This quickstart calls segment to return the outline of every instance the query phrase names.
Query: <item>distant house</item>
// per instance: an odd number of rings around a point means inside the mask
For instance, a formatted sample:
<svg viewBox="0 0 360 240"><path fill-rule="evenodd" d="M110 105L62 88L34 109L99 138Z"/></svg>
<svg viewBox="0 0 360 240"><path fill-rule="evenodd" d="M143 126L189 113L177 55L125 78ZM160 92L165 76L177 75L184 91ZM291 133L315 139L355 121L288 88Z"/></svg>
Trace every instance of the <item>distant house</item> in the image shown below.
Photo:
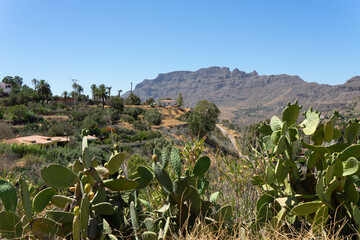
<svg viewBox="0 0 360 240"><path fill-rule="evenodd" d="M10 93L12 89L11 88L11 84L3 83L5 82L0 82L0 88L1 90L2 88L3 92Z"/></svg>
<svg viewBox="0 0 360 240"><path fill-rule="evenodd" d="M4 140L3 143L7 143L9 144L16 143L14 144L34 145L38 145L43 148L47 149L49 148L53 148L59 146L63 146L70 141L68 136L62 137L51 137L36 135L32 135L30 136L13 138L13 139ZM88 141L92 141L97 140L97 138L92 136L88 136L87 135Z"/></svg>
<svg viewBox="0 0 360 240"><path fill-rule="evenodd" d="M156 104L159 106L163 107L168 106L172 106L177 105L177 101L173 100L167 100L159 99L161 100L156 100Z"/></svg>

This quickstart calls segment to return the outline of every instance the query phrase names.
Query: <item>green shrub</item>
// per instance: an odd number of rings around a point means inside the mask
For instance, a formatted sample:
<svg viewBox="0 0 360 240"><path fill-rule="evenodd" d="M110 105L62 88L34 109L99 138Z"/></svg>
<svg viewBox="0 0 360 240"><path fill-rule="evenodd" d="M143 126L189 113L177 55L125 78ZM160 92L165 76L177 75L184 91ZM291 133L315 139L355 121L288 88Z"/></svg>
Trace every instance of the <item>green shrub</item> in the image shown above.
<svg viewBox="0 0 360 240"><path fill-rule="evenodd" d="M75 109L70 112L70 115L73 120L81 122L82 121L88 116L88 114L84 109L78 110L79 109Z"/></svg>
<svg viewBox="0 0 360 240"><path fill-rule="evenodd" d="M16 105L8 108L8 113L13 121L16 123L18 123L35 122L37 119L37 117L31 112L29 110L26 106L22 105Z"/></svg>
<svg viewBox="0 0 360 240"><path fill-rule="evenodd" d="M72 124L68 121L63 121L53 125L52 126L48 131L48 135L51 136L68 136L73 135L75 130Z"/></svg>
<svg viewBox="0 0 360 240"><path fill-rule="evenodd" d="M101 127L105 125L106 123L105 118L104 120L103 115L88 115L84 120L82 124L81 129L86 129L90 131L90 135L94 135L92 134L98 135L99 133L99 127Z"/></svg>
<svg viewBox="0 0 360 240"><path fill-rule="evenodd" d="M138 154L135 154L131 156L127 162L127 166L128 174L130 175L134 174L137 170L138 166L142 165L145 166L149 165L150 161L151 163L150 159L148 159L144 157L142 157Z"/></svg>
<svg viewBox="0 0 360 240"><path fill-rule="evenodd" d="M124 106L124 102L122 98L117 96L112 96L107 99L107 104L111 106L110 107L116 110L118 114L123 112Z"/></svg>
<svg viewBox="0 0 360 240"><path fill-rule="evenodd" d="M152 153L154 149L162 149L166 148L169 152L170 150L174 144L172 141L170 141L163 137L159 137L150 140L146 142L145 146L143 148L150 154Z"/></svg>
<svg viewBox="0 0 360 240"><path fill-rule="evenodd" d="M129 97L126 99L125 100L125 104L130 105L139 105L141 104L141 100L138 96L133 93L130 93Z"/></svg>
<svg viewBox="0 0 360 240"><path fill-rule="evenodd" d="M161 136L161 133L159 131L147 130L142 130L144 131L140 131L131 137L131 141L133 142L138 141L143 141L145 140L157 138Z"/></svg>
<svg viewBox="0 0 360 240"><path fill-rule="evenodd" d="M10 151L14 154L16 154L22 157L23 156L27 154L39 155L46 152L46 150L37 145L29 145L12 143L11 145L10 143Z"/></svg>
<svg viewBox="0 0 360 240"><path fill-rule="evenodd" d="M2 122L0 122L0 139L4 139L6 138L8 139L14 137L14 132L12 126L6 123Z"/></svg>
<svg viewBox="0 0 360 240"><path fill-rule="evenodd" d="M150 124L158 125L160 124L162 120L162 116L161 113L160 113L155 109L151 109L147 111L146 112L144 115L144 119Z"/></svg>
<svg viewBox="0 0 360 240"><path fill-rule="evenodd" d="M123 120L131 124L135 121L135 118L129 115L125 114L120 114L119 116L120 120Z"/></svg>
<svg viewBox="0 0 360 240"><path fill-rule="evenodd" d="M136 119L137 119L139 115L141 115L144 111L144 109L139 107L125 107L123 113L131 116Z"/></svg>
<svg viewBox="0 0 360 240"><path fill-rule="evenodd" d="M32 111L36 114L44 115L48 115L49 114L49 110L42 105L41 103L35 102L29 102L27 105L30 110L31 108L31 112Z"/></svg>
<svg viewBox="0 0 360 240"><path fill-rule="evenodd" d="M145 131L150 129L150 127L145 121L139 120L134 122L133 121L133 125L135 129L141 131Z"/></svg>
<svg viewBox="0 0 360 240"><path fill-rule="evenodd" d="M32 154L27 154L23 156L20 161L23 162L25 167L28 168L35 165L40 165L45 162L45 158L41 156Z"/></svg>

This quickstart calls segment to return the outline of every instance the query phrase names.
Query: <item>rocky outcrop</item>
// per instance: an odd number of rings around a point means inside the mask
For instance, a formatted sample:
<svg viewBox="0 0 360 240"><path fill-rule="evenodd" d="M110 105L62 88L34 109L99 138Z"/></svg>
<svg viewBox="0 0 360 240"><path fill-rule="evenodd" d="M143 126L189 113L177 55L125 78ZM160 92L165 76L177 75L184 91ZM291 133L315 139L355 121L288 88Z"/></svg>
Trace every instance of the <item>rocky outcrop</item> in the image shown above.
<svg viewBox="0 0 360 240"><path fill-rule="evenodd" d="M196 105L197 101L204 99L215 103L222 111L222 117L228 118L237 121L244 119L251 119L262 118L270 116L281 111L288 101L292 102L296 100L305 107L313 106L320 110L339 109L339 107L344 107L360 95L360 77L358 76L352 78L342 85L331 85L306 82L299 77L285 74L275 75L260 75L255 71L248 73L236 69L232 70L226 67L208 67L193 72L189 71L177 71L164 74L159 74L158 77L152 80L146 80L136 85L134 92L137 95L143 100L153 97L154 99L165 98L169 98L176 99L179 92L181 92L186 106L192 107Z"/></svg>

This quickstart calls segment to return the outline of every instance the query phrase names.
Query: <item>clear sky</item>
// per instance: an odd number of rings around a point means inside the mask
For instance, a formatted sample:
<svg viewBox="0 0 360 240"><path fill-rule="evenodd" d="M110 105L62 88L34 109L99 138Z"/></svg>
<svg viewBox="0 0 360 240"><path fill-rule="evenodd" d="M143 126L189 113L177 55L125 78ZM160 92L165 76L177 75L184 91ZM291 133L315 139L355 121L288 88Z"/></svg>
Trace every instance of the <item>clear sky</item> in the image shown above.
<svg viewBox="0 0 360 240"><path fill-rule="evenodd" d="M85 93L90 94L90 84L104 84L112 87L113 94L121 88L124 92L130 89L130 82L138 83L145 79L153 79L160 73L182 70L194 71L206 67L215 66L235 68L248 72L255 70L260 74L270 75L284 73L294 75L298 75L306 81L333 84L340 84L352 77L360 74L360 0L304 0L264 1L248 0L205 0L158 1L118 0L93 1L71 0L0 0L0 77L17 75L24 78L24 83L30 86L32 78L45 79L50 83L53 93L60 95L64 90L71 91L72 79L79 79L78 83L84 87Z"/></svg>

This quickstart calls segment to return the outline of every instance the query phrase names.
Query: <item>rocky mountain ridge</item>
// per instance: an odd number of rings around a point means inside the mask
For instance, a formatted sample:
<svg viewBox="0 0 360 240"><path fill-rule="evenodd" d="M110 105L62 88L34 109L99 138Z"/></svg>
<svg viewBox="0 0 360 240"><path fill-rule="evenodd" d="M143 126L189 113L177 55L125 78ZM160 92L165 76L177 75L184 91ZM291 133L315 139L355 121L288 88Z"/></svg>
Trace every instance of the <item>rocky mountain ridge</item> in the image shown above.
<svg viewBox="0 0 360 240"><path fill-rule="evenodd" d="M151 80L146 79L142 83L137 84L133 92L143 100L153 97L155 99L168 98L177 99L178 93L181 92L184 99L185 106L194 107L199 100L204 99L213 102L219 107L222 112L221 118L227 118L236 122L250 123L262 120L274 114L278 114L284 108L288 101L292 102L296 100L306 108L311 106L322 111L339 110L347 108L351 105L356 103L357 98L360 96L360 77L356 76L347 81L343 84L339 85L320 84L312 82L306 82L298 76L284 74L274 75L260 75L255 71L248 73L241 71L236 68L231 71L226 67L210 67L197 70L193 72L189 71L177 71L164 74L159 74L155 79ZM128 91L124 96L129 95Z"/></svg>

